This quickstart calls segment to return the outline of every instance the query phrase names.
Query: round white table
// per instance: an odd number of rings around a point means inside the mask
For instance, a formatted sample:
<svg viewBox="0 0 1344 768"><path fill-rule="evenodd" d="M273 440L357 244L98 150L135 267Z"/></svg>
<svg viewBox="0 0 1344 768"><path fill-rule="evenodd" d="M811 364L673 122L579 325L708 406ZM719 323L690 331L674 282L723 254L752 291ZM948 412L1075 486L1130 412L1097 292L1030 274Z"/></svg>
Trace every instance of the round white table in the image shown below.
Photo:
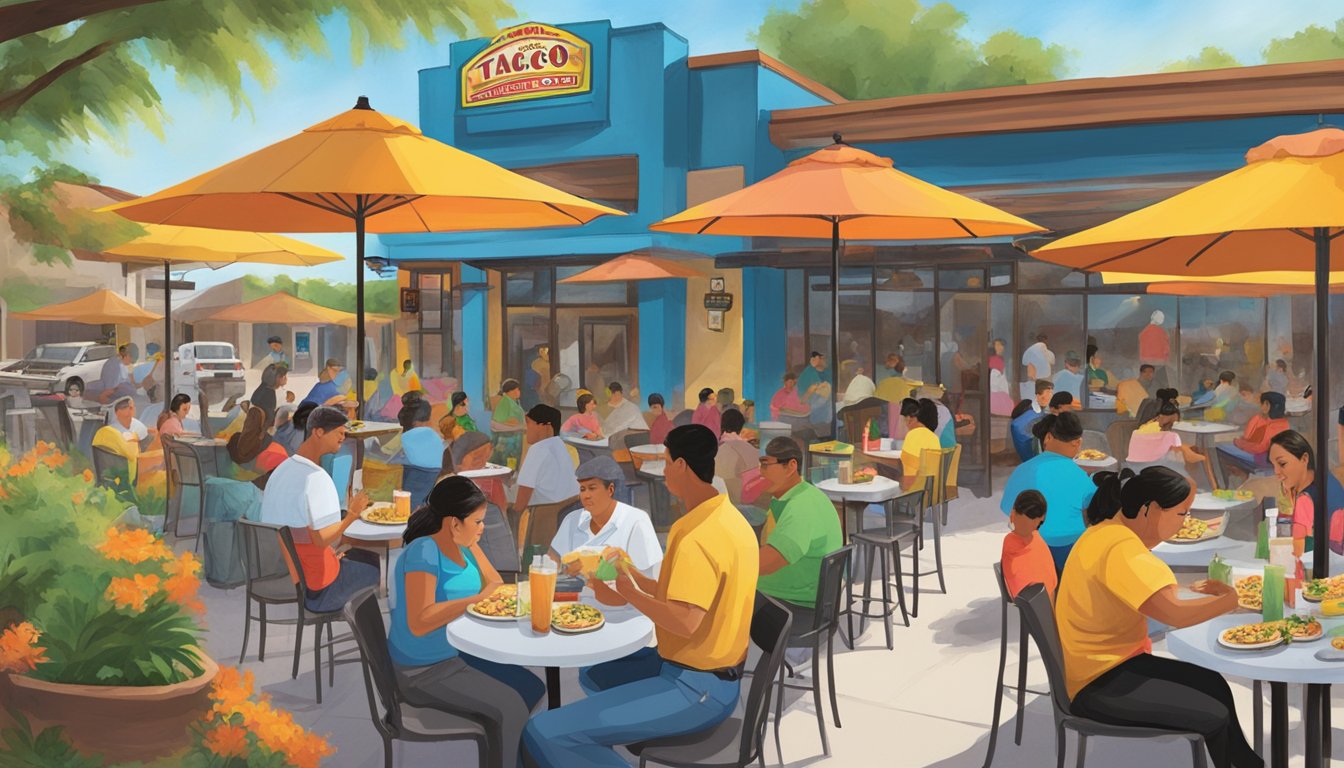
<svg viewBox="0 0 1344 768"><path fill-rule="evenodd" d="M1213 443L1216 435L1234 433L1241 431L1237 426L1225 423L1201 421L1178 421L1172 426L1173 430L1195 436L1196 442L1195 447L1209 459L1217 481L1220 485L1224 485L1226 481L1222 468L1222 464L1216 455Z"/></svg>
<svg viewBox="0 0 1344 768"><path fill-rule="evenodd" d="M638 472L662 480L664 477L666 464L665 460L643 462ZM721 493L727 493L727 488L723 478L716 475L713 479L712 483L713 487Z"/></svg>
<svg viewBox="0 0 1344 768"><path fill-rule="evenodd" d="M645 460L650 460L660 458L664 456L666 450L664 444L646 444L642 445L633 446L628 449L631 454L639 456L642 458L647 457Z"/></svg>
<svg viewBox="0 0 1344 768"><path fill-rule="evenodd" d="M1328 720L1329 686L1344 683L1344 662L1322 662L1313 657L1318 650L1330 647L1328 639L1304 643L1292 643L1261 651L1241 651L1224 648L1217 641L1219 634L1228 628L1257 620L1254 614L1228 614L1189 628L1168 631L1166 640L1167 650L1176 658L1196 664L1221 674L1269 682L1271 686L1271 741L1269 765L1275 768L1286 768L1288 764L1288 727L1287 684L1307 685L1307 708L1304 714L1307 768L1320 768L1325 737L1324 720ZM1321 621L1327 633L1334 627L1344 624L1344 619L1324 617ZM1257 722L1260 702L1255 700Z"/></svg>
<svg viewBox="0 0 1344 768"><path fill-rule="evenodd" d="M1247 500L1225 499L1216 498L1212 492L1197 492L1191 510L1224 511L1256 503L1254 499Z"/></svg>
<svg viewBox="0 0 1344 768"><path fill-rule="evenodd" d="M549 709L561 706L559 668L585 667L621 658L648 646L654 637L654 625L648 618L629 606L614 607L601 604L584 592L579 602L597 606L604 614L605 624L596 631L569 636L555 631L543 634L533 632L529 617L521 617L514 621L488 621L466 614L446 626L449 642L458 650L496 663L545 667Z"/></svg>
<svg viewBox="0 0 1344 768"><path fill-rule="evenodd" d="M841 509L842 541L848 542L850 531L861 531L863 508L870 504L885 504L901 495L902 491L899 483L889 478L879 475L869 482L844 484L832 477L815 484L828 498L840 505ZM851 510L855 513L855 526L850 525Z"/></svg>
<svg viewBox="0 0 1344 768"><path fill-rule="evenodd" d="M484 478L503 477L512 474L512 470L507 467L491 463L487 463L485 467L474 470L465 470L458 473L461 476L469 478Z"/></svg>
<svg viewBox="0 0 1344 768"><path fill-rule="evenodd" d="M595 440L591 440L570 435L562 435L562 440L573 445L594 448L610 448L609 438L605 437Z"/></svg>
<svg viewBox="0 0 1344 768"><path fill-rule="evenodd" d="M1113 456L1108 456L1104 459L1095 460L1093 459L1083 459L1075 457L1074 462L1075 464L1091 473L1097 471L1111 469L1119 465L1118 460Z"/></svg>
<svg viewBox="0 0 1344 768"><path fill-rule="evenodd" d="M380 595L386 596L390 555L391 550L402 546L402 538L406 529L406 524L387 525L371 523L359 518L349 526L343 535L345 542L351 546L372 551L379 555L379 575Z"/></svg>
<svg viewBox="0 0 1344 768"><path fill-rule="evenodd" d="M1285 403L1285 412L1287 415L1298 416L1305 415L1311 411L1311 401L1304 398L1296 397L1287 397Z"/></svg>

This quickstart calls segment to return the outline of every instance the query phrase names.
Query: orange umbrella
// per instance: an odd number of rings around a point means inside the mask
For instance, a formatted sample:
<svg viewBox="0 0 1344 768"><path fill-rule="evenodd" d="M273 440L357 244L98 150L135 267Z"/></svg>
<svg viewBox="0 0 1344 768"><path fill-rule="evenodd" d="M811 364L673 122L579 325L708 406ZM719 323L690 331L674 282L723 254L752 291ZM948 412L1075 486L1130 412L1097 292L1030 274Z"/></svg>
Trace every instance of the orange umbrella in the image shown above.
<svg viewBox="0 0 1344 768"><path fill-rule="evenodd" d="M258 151L159 192L107 207L134 221L227 229L296 232L354 232L356 239L356 365L361 377L364 369L364 279L365 233L411 233L533 228L580 225L602 215L625 215L620 211L588 201L513 172L423 135L418 128L400 119L374 111L366 97L360 97L354 108Z"/></svg>
<svg viewBox="0 0 1344 768"><path fill-rule="evenodd" d="M561 280L560 283L581 283L612 282L701 277L701 273L674 260L636 251L619 256L607 262Z"/></svg>
<svg viewBox="0 0 1344 768"><path fill-rule="evenodd" d="M108 289L100 289L78 299L51 305L27 312L15 312L12 316L19 319L72 322L93 325L114 324L141 327L162 319L162 315L144 309Z"/></svg>
<svg viewBox="0 0 1344 768"><path fill-rule="evenodd" d="M345 327L356 326L356 314L311 303L284 292L277 292L259 299L221 309L203 320L217 322L257 323L261 322L285 324L339 325ZM389 323L393 318L373 314L369 319L377 323Z"/></svg>
<svg viewBox="0 0 1344 768"><path fill-rule="evenodd" d="M681 233L830 239L832 256L831 294L832 304L831 371L838 376L839 309L838 290L840 240L913 240L973 238L1045 232L1044 228L989 205L942 188L894 169L892 160L846 145L836 133L834 144L791 162L786 168L750 186L706 202L651 225L652 230Z"/></svg>

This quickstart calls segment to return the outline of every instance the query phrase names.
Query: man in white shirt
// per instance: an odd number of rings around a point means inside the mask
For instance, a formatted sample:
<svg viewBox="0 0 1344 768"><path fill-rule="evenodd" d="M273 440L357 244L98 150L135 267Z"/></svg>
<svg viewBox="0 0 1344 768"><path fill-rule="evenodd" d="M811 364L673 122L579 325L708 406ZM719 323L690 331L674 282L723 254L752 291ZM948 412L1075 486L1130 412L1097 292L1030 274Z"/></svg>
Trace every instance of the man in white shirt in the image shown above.
<svg viewBox="0 0 1344 768"><path fill-rule="evenodd" d="M514 508L521 511L534 504L551 504L575 497L579 490L574 474L575 465L567 447L560 437L561 418L558 409L540 403L528 411L525 417L525 435L529 448L519 471Z"/></svg>
<svg viewBox="0 0 1344 768"><path fill-rule="evenodd" d="M611 394L607 404L610 409L602 424L604 434L611 436L623 431L648 431L649 428L637 404L625 398L622 386L619 382L612 382L607 386Z"/></svg>
<svg viewBox="0 0 1344 768"><path fill-rule="evenodd" d="M579 487L579 499L583 509L570 513L561 523L550 545L552 557L557 561L581 547L615 547L627 553L637 570L651 578L656 577L664 555L648 513L615 499L616 485L624 479L618 464L609 456L600 456L583 463L575 472ZM606 562L597 570L597 579L606 580L616 579L615 567ZM577 574L580 564L576 561L566 567L571 575Z"/></svg>
<svg viewBox="0 0 1344 768"><path fill-rule="evenodd" d="M337 452L345 438L347 418L339 409L324 406L316 408L307 416L305 438L297 452L279 465L272 473L263 494L260 516L263 523L290 527L296 551L307 585L305 604L310 611L325 612L339 610L355 593L379 583L378 555L368 550L352 549L339 556L335 549L347 528L357 519L369 501L363 490L349 497L349 514L342 518L337 489L331 477L320 467L321 457Z"/></svg>
<svg viewBox="0 0 1344 768"><path fill-rule="evenodd" d="M1055 362L1055 355L1047 346L1048 340L1046 334L1042 333L1036 336L1036 341L1023 352L1022 363L1025 368L1025 379L1022 385L1022 395L1024 399L1031 397L1030 392L1034 381L1042 379L1051 379L1053 367Z"/></svg>

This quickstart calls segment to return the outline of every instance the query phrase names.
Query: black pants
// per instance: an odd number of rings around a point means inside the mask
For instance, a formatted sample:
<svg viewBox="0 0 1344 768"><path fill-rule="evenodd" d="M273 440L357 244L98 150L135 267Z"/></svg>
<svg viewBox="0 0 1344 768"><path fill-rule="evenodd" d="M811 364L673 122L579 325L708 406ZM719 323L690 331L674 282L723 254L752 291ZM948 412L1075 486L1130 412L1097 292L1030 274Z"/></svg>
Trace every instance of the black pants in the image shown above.
<svg viewBox="0 0 1344 768"><path fill-rule="evenodd" d="M1072 708L1076 714L1104 723L1173 729L1200 733L1204 736L1213 764L1219 768L1263 768L1264 762L1248 744L1238 720L1229 686L1221 675L1193 664L1142 653L1122 663L1084 687L1073 699Z"/></svg>

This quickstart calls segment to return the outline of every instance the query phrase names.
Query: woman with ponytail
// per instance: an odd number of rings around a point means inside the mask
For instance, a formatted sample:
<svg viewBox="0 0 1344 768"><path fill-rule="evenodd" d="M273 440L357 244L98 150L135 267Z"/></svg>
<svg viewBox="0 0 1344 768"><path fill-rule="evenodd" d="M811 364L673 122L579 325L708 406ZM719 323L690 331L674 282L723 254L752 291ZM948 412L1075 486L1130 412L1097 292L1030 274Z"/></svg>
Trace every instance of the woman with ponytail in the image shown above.
<svg viewBox="0 0 1344 768"><path fill-rule="evenodd" d="M478 545L484 526L486 499L470 479L452 475L435 484L426 502L411 515L403 539L405 546L395 568L395 579L400 588L400 599L392 605L389 648L400 692L414 706L438 709L475 720L485 725L492 767L513 768L517 765L520 739L530 713L545 691L538 677L521 667L499 664L463 654L452 646L443 627L463 615L468 606L493 594L503 582Z"/></svg>
<svg viewBox="0 0 1344 768"><path fill-rule="evenodd" d="M1011 515L1013 501L1024 490L1038 490L1044 495L1049 512L1039 530L1040 535L1049 549L1058 574L1062 572L1070 551L1084 529L1083 513L1095 489L1087 474L1073 461L1081 446L1083 428L1076 414L1066 411L1058 414L1046 414L1032 425L1033 433L1042 444L1043 451L1017 467L1009 477L1002 497L1001 508L1005 515Z"/></svg>
<svg viewBox="0 0 1344 768"><path fill-rule="evenodd" d="M1097 488L1086 512L1090 526L1077 541L1060 583L1056 601L1056 617L1069 696L1075 713L1108 724L1194 731L1202 734L1216 768L1261 768L1264 762L1249 746L1238 721L1230 689L1221 675L1190 663L1153 655L1148 634L1148 618L1178 629L1202 623L1237 608L1236 590L1222 582L1198 581L1189 588L1204 595L1194 599L1179 598L1176 580L1169 567L1150 551L1180 530L1194 500L1195 487L1187 477L1167 467L1149 467L1140 472L1098 472L1093 478Z"/></svg>

